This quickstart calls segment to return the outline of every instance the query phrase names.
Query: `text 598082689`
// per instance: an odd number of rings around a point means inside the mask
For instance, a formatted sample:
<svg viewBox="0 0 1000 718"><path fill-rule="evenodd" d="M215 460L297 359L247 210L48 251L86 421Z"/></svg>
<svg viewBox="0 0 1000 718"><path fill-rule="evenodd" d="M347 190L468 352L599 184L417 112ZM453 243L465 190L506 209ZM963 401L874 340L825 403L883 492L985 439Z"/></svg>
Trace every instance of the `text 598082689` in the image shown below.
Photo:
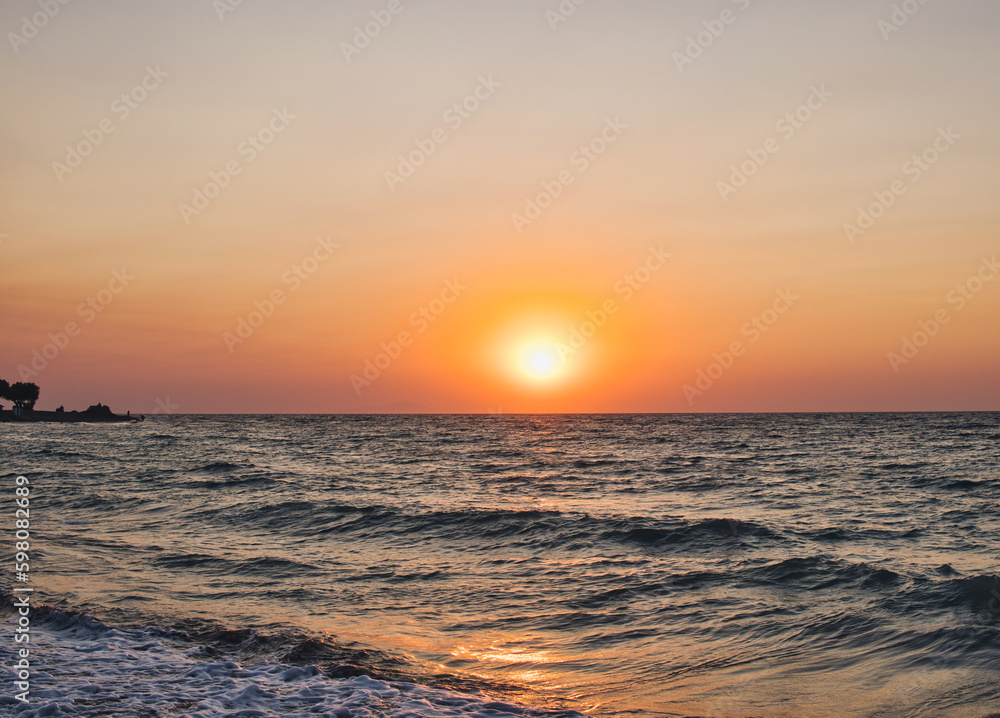
<svg viewBox="0 0 1000 718"><path fill-rule="evenodd" d="M17 610L17 624L14 630L14 642L21 645L17 652L18 662L13 666L16 676L15 687L18 691L14 698L28 704L30 691L30 651L27 644L30 644L30 595L33 589L26 586L16 586L12 589L15 595L14 605ZM24 476L18 475L15 480L15 561L14 568L17 582L25 583L29 582L30 560L30 497L29 480Z"/></svg>

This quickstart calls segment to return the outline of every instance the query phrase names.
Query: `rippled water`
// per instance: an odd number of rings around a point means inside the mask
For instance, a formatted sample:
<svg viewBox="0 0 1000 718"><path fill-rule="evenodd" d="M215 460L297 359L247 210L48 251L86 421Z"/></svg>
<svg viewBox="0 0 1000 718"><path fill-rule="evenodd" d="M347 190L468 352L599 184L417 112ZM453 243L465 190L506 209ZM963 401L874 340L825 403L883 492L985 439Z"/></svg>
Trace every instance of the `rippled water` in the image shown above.
<svg viewBox="0 0 1000 718"><path fill-rule="evenodd" d="M431 688L478 692L482 697L603 716L986 716L1000 709L1000 511L1000 413L947 414L609 416L155 417L140 425L0 425L7 486L18 473L31 479L35 598L61 610L48 615L52 663L68 672L81 620L91 642L147 641L152 631L192 661L224 659L242 665L318 665L330 696L371 676L383 686L412 682ZM277 694L245 700L264 715L285 715ZM351 715L408 715L383 696L379 710L359 703ZM65 615L81 611L129 634ZM67 706L80 686L54 693ZM192 716L198 714L198 695L183 704Z"/></svg>

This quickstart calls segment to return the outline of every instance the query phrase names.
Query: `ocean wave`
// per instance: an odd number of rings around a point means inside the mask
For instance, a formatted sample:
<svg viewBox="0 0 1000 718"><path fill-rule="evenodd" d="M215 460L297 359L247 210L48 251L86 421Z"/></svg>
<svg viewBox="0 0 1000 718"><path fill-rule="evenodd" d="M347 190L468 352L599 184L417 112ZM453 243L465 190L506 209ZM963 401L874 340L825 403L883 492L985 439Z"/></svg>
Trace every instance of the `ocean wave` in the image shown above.
<svg viewBox="0 0 1000 718"><path fill-rule="evenodd" d="M344 718L412 718L418 716L477 718L587 718L573 710L534 708L501 698L505 686L459 676L439 675L422 682L419 672L411 669L406 659L356 645L343 645L327 638L292 632L265 634L255 630L200 626L196 630L170 629L157 626L113 627L89 615L40 606L32 611L32 659L45 669L32 672L30 704L19 702L9 690L0 695L0 705L19 718L165 715L180 714L194 718L223 715L306 718L320 715ZM17 663L12 641L0 643L0 682L10 687L16 679L10 665ZM11 595L0 594L0 613L14 621Z"/></svg>
<svg viewBox="0 0 1000 718"><path fill-rule="evenodd" d="M951 621L978 627L1000 627L1000 575L978 574L962 576L949 564L931 570L925 575L916 576L893 592L885 595L879 603L884 609L908 615L921 614L947 618Z"/></svg>
<svg viewBox="0 0 1000 718"><path fill-rule="evenodd" d="M995 482L987 480L971 480L963 479L961 480L954 480L944 484L942 488L956 490L970 490L984 488L995 488Z"/></svg>
<svg viewBox="0 0 1000 718"><path fill-rule="evenodd" d="M275 483L276 479L269 476L249 476L247 477L230 478L223 480L210 480L190 481L182 484L185 488L202 489L220 489L242 487L251 487L255 486Z"/></svg>
<svg viewBox="0 0 1000 718"><path fill-rule="evenodd" d="M203 573L227 575L260 576L263 572L276 578L298 576L304 571L308 572L319 571L319 567L303 562L277 557L256 557L247 559L233 560L218 555L197 554L167 554L154 557L151 563L164 568L178 570L195 570Z"/></svg>
<svg viewBox="0 0 1000 718"><path fill-rule="evenodd" d="M254 464L248 462L243 464L236 464L225 461L216 461L192 469L192 471L211 473L218 473L235 470L251 468L255 468Z"/></svg>
<svg viewBox="0 0 1000 718"><path fill-rule="evenodd" d="M760 584L780 586L798 586L812 590L849 586L854 588L876 590L886 589L904 582L907 578L893 570L864 563L855 563L820 555L804 557L793 557L748 570L743 574L742 579Z"/></svg>
<svg viewBox="0 0 1000 718"><path fill-rule="evenodd" d="M650 548L665 545L686 543L712 545L721 540L784 540L783 534L762 524L730 518L713 518L691 521L679 518L623 517L595 517L587 514L552 510L483 508L449 511L410 512L383 505L360 506L289 501L267 506L259 506L233 510L224 516L226 522L250 525L264 531L281 531L310 536L364 532L369 539L376 536L420 536L425 539L464 540L472 547L478 542L495 549L495 540L524 541L529 539L536 546L555 546L577 541L590 542L609 541ZM215 517L215 512L205 511L205 517Z"/></svg>
<svg viewBox="0 0 1000 718"><path fill-rule="evenodd" d="M721 539L739 539L747 537L781 540L782 535L758 523L726 518L718 518L706 519L692 523L684 520L665 520L655 521L645 518L630 518L614 522L614 527L605 531L603 537L651 547L666 544L674 544L710 541Z"/></svg>
<svg viewBox="0 0 1000 718"><path fill-rule="evenodd" d="M944 584L942 593L946 596L946 605L963 607L977 614L985 620L1000 621L1000 575L974 575L966 577L950 579Z"/></svg>

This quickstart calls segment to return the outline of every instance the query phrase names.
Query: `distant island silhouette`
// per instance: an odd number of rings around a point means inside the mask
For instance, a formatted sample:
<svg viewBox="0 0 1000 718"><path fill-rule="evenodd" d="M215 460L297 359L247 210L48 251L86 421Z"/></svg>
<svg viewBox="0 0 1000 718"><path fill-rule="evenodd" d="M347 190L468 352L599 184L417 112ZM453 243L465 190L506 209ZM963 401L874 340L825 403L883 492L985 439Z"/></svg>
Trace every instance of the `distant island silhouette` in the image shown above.
<svg viewBox="0 0 1000 718"><path fill-rule="evenodd" d="M78 422L95 423L106 423L144 421L144 416L138 415L134 416L129 412L125 415L116 414L106 405L99 402L82 411L66 411L62 405L54 411L35 410L35 405L40 395L40 388L34 383L18 382L11 384L0 378L0 400L6 400L13 403L12 410L7 410L0 404L0 423L27 422L45 422L68 423Z"/></svg>

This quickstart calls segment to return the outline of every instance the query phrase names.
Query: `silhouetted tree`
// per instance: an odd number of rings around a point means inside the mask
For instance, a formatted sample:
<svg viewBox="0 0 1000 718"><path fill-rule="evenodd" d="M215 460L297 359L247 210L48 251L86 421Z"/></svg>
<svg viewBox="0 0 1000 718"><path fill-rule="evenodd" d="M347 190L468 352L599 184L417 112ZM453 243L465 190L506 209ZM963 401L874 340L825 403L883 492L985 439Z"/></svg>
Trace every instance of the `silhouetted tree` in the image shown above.
<svg viewBox="0 0 1000 718"><path fill-rule="evenodd" d="M9 392L10 386L6 380L0 379L0 399L8 399L7 393ZM2 409L1 405L0 409Z"/></svg>
<svg viewBox="0 0 1000 718"><path fill-rule="evenodd" d="M13 402L17 406L27 410L32 410L39 397L40 390L38 386L33 383L17 382L9 387L5 394L7 399Z"/></svg>

